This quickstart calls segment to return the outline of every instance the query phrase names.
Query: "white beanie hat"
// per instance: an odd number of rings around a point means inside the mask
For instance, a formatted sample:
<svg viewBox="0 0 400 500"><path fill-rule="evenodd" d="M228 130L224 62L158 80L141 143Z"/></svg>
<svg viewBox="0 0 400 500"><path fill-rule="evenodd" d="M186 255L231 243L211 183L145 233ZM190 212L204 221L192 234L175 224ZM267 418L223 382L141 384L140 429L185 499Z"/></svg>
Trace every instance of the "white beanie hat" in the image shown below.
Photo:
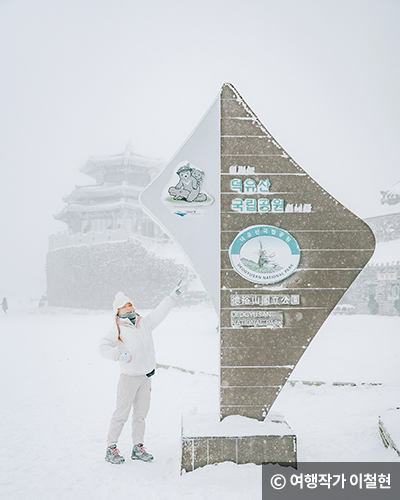
<svg viewBox="0 0 400 500"><path fill-rule="evenodd" d="M113 302L113 310L116 315L118 313L118 309L122 307L127 303L131 303L133 306L133 301L122 292L118 292L115 296L115 298Z"/></svg>

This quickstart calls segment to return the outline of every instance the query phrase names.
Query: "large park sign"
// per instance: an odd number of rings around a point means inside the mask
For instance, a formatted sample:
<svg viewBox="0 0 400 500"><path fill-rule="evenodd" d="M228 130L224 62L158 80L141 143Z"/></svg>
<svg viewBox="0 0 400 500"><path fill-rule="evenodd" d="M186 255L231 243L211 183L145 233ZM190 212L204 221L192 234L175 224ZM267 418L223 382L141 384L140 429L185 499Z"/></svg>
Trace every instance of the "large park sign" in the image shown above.
<svg viewBox="0 0 400 500"><path fill-rule="evenodd" d="M307 347L332 310L373 254L375 242L372 232L366 224L331 196L306 173L273 138L232 85L224 84L218 97L193 133L157 179L142 195L143 204L186 252L207 289L220 318L220 418L237 415L264 420L277 396Z"/></svg>
<svg viewBox="0 0 400 500"><path fill-rule="evenodd" d="M221 94L221 411L222 416L238 414L261 419L267 414L282 387L312 339L337 303L373 254L375 241L370 228L325 191L294 161L269 133L231 85L224 85Z"/></svg>

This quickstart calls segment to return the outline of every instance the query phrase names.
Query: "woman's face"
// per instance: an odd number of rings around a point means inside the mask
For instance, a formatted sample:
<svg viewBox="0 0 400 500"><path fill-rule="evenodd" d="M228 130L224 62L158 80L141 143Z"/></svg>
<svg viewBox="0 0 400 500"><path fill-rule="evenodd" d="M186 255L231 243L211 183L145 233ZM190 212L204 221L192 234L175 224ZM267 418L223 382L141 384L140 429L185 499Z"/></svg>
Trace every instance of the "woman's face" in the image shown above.
<svg viewBox="0 0 400 500"><path fill-rule="evenodd" d="M128 302L122 307L118 309L118 315L121 316L121 315L134 312L134 309L132 304Z"/></svg>

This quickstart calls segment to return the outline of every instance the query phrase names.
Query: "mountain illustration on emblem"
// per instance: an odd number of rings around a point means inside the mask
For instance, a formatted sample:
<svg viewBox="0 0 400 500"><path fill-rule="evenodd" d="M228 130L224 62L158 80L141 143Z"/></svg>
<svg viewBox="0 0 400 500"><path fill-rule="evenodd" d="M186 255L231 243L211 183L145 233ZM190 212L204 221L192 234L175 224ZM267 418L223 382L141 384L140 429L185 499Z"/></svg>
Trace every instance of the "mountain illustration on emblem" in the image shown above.
<svg viewBox="0 0 400 500"><path fill-rule="evenodd" d="M243 256L240 257L242 264L251 270L263 273L270 273L278 271L284 268L276 261L276 253L265 247L259 239L259 247L258 251L252 252L257 256L256 260L249 259Z"/></svg>

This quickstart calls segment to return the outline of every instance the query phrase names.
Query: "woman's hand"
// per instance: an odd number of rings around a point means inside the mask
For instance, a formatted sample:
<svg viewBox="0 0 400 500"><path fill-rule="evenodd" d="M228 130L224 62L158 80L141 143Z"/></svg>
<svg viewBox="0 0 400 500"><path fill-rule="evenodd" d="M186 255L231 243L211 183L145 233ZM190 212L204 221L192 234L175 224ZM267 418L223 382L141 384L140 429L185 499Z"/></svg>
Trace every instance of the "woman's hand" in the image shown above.
<svg viewBox="0 0 400 500"><path fill-rule="evenodd" d="M182 294L185 292L187 287L185 283L183 283L183 280L181 280L171 293L170 296L172 298L175 300L177 300L180 296Z"/></svg>
<svg viewBox="0 0 400 500"><path fill-rule="evenodd" d="M130 363L132 359L132 355L128 352L124 352L126 353L121 353L118 358L118 360L126 363Z"/></svg>

